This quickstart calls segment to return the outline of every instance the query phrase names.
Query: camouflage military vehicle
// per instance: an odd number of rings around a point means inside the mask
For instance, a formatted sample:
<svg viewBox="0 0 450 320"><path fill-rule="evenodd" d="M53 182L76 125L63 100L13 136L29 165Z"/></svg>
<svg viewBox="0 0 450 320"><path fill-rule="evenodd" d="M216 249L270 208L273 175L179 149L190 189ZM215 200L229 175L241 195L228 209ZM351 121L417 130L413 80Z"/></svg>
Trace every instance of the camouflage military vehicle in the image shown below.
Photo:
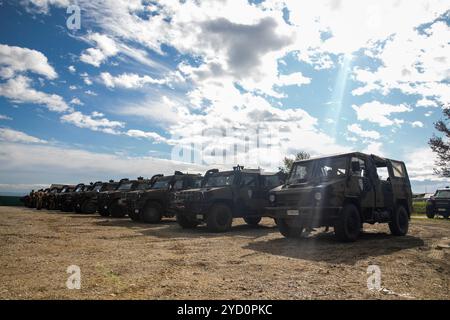
<svg viewBox="0 0 450 320"><path fill-rule="evenodd" d="M43 206L45 209L52 210L56 209L56 195L62 191L63 185L57 184L52 184L49 189L49 192L46 193L43 200Z"/></svg>
<svg viewBox="0 0 450 320"><path fill-rule="evenodd" d="M99 194L98 201L98 211L100 215L105 216L120 217L124 217L127 213L125 204L124 200L127 193L139 189L143 190L149 187L150 183L150 180L140 177L136 180L122 179L118 186L115 190L103 192Z"/></svg>
<svg viewBox="0 0 450 320"><path fill-rule="evenodd" d="M76 186L72 185L64 185L61 190L60 192L55 194L55 209L58 210L62 210L62 205L66 196L66 194L74 191Z"/></svg>
<svg viewBox="0 0 450 320"><path fill-rule="evenodd" d="M43 208L44 198L46 193L49 192L49 189L41 189L36 193L34 195L34 199L35 197L34 203L35 201L35 207L37 210L41 210Z"/></svg>
<svg viewBox="0 0 450 320"><path fill-rule="evenodd" d="M30 208L34 207L33 199L34 197L34 193L35 193L34 189L32 190L31 190L29 194L23 197L23 202L26 207Z"/></svg>
<svg viewBox="0 0 450 320"><path fill-rule="evenodd" d="M442 189L438 189L435 193L431 198L427 200L426 205L426 214L428 218L433 219L435 216L440 215L446 219L449 219L450 215L450 188L448 187Z"/></svg>
<svg viewBox="0 0 450 320"><path fill-rule="evenodd" d="M271 204L269 208L277 219L279 231L286 237L300 237L305 230L318 227L334 227L334 232L338 240L346 242L357 240L361 230L363 223L388 223L392 234L402 236L407 234L410 215L412 211L412 195L410 183L406 168L403 162L357 152L299 161L294 163L287 180L285 184L271 191L269 198Z"/></svg>
<svg viewBox="0 0 450 320"><path fill-rule="evenodd" d="M84 183L81 183L76 185L74 189L72 191L61 194L61 198L59 199L60 203L60 210L65 212L69 212L74 211L74 197L75 199L77 193L83 192L86 186Z"/></svg>
<svg viewBox="0 0 450 320"><path fill-rule="evenodd" d="M202 178L201 175L193 174L184 174L178 171L175 171L174 175L168 176L157 175L152 178L153 182L150 188L141 192L128 193L126 201L128 214L133 221L140 221L148 223L156 223L160 221L162 217L174 217L174 212L169 211L170 199L172 193L180 190L194 188L200 186Z"/></svg>
<svg viewBox="0 0 450 320"><path fill-rule="evenodd" d="M206 222L207 228L213 232L224 232L231 228L233 218L243 218L246 223L253 226L257 225L260 221L262 217L267 215L265 208L269 204L268 199L269 191L275 187L283 183L285 176L281 173L264 173L259 170L244 169L243 167L237 166L231 171L225 171L221 172L216 169L209 170L205 175L200 188L182 191L175 194L171 206L176 213L177 221L182 228L191 228L195 227L201 223Z"/></svg>
<svg viewBox="0 0 450 320"><path fill-rule="evenodd" d="M84 191L79 193L74 201L75 205L75 211L79 213L83 213L92 214L96 212L98 207L98 196L100 192L111 191L115 190L119 183L112 180L108 182L104 182L98 181L89 185Z"/></svg>

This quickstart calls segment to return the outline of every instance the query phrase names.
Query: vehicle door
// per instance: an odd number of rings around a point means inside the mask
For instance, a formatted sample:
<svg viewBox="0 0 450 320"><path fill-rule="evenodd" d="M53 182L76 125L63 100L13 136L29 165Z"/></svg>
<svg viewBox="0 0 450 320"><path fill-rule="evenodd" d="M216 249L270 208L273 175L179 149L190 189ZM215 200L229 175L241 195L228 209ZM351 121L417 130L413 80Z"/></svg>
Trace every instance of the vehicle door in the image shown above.
<svg viewBox="0 0 450 320"><path fill-rule="evenodd" d="M361 208L365 211L367 211L363 209L371 208L370 209L374 208L376 199L375 194L376 194L376 190L375 186L377 178L375 174L375 170L367 158L363 157L356 156L351 158L350 175L350 183L349 183L351 195L356 197L360 199ZM359 164L359 170L355 170L354 166L351 164L355 163L355 162Z"/></svg>
<svg viewBox="0 0 450 320"><path fill-rule="evenodd" d="M239 180L238 193L239 197L238 202L238 206L243 216L253 215L259 211L261 206L262 210L261 199L261 193L258 193L259 183L259 173L242 173Z"/></svg>

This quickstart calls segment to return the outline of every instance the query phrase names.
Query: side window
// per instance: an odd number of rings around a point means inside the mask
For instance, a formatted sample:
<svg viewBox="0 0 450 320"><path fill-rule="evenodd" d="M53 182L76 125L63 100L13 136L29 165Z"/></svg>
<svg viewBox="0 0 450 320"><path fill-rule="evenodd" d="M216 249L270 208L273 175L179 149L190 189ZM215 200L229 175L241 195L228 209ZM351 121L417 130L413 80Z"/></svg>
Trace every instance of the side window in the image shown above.
<svg viewBox="0 0 450 320"><path fill-rule="evenodd" d="M359 162L361 171L356 172L352 172L353 177L354 176L358 176L363 177L367 176L367 171L365 161L362 159L354 157L352 157L351 162Z"/></svg>
<svg viewBox="0 0 450 320"><path fill-rule="evenodd" d="M173 190L182 190L183 188L183 180L181 179L179 180L177 180L173 185Z"/></svg>
<svg viewBox="0 0 450 320"><path fill-rule="evenodd" d="M201 186L202 179L200 178L195 178L190 181L190 186L193 188L200 188Z"/></svg>
<svg viewBox="0 0 450 320"><path fill-rule="evenodd" d="M249 175L247 174L242 176L241 185L242 186L252 187L256 187L257 186L256 177L258 176L254 175Z"/></svg>
<svg viewBox="0 0 450 320"><path fill-rule="evenodd" d="M381 166L376 168L378 177L382 181L388 181L389 177L389 174L387 166Z"/></svg>
<svg viewBox="0 0 450 320"><path fill-rule="evenodd" d="M276 187L282 184L278 175L275 175L271 176L263 176L263 180L264 186L269 187Z"/></svg>
<svg viewBox="0 0 450 320"><path fill-rule="evenodd" d="M403 163L395 161L391 161L392 165L392 166L394 177L400 178L404 178L405 176L405 172Z"/></svg>

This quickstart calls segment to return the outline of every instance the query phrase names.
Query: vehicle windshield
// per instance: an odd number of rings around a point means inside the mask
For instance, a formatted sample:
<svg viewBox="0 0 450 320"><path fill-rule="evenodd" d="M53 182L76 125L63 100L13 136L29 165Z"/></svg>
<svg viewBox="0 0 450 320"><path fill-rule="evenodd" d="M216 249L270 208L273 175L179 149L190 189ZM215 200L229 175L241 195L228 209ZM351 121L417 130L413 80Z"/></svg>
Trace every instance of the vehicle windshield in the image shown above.
<svg viewBox="0 0 450 320"><path fill-rule="evenodd" d="M435 198L450 198L450 190L438 190L435 195Z"/></svg>
<svg viewBox="0 0 450 320"><path fill-rule="evenodd" d="M82 191L84 186L80 186L76 188L75 192L81 192Z"/></svg>
<svg viewBox="0 0 450 320"><path fill-rule="evenodd" d="M169 188L169 184L171 180L171 178L169 177L165 178L161 178L156 181L151 188L152 189L167 189Z"/></svg>
<svg viewBox="0 0 450 320"><path fill-rule="evenodd" d="M209 176L208 176L206 181L204 185L204 187L214 187L229 186L233 184L234 180L235 177L234 172L225 172L223 173L216 173Z"/></svg>
<svg viewBox="0 0 450 320"><path fill-rule="evenodd" d="M123 183L119 186L118 190L130 190L132 187L132 182L127 182L129 183Z"/></svg>
<svg viewBox="0 0 450 320"><path fill-rule="evenodd" d="M63 188L61 191L61 193L63 193L67 191L69 189L67 188Z"/></svg>
<svg viewBox="0 0 450 320"><path fill-rule="evenodd" d="M97 192L101 190L102 189L102 185L100 184L101 185L97 185L93 188L94 189L92 190Z"/></svg>
<svg viewBox="0 0 450 320"><path fill-rule="evenodd" d="M319 159L311 161L307 161L296 163L294 163L290 176L287 182L288 184L305 183L314 179L324 179L328 180L337 178L345 176L347 172L347 158L343 157L338 158L331 158Z"/></svg>
<svg viewBox="0 0 450 320"><path fill-rule="evenodd" d="M150 188L150 187L149 183L145 182L141 182L143 183L139 183L136 189L137 190L146 190Z"/></svg>

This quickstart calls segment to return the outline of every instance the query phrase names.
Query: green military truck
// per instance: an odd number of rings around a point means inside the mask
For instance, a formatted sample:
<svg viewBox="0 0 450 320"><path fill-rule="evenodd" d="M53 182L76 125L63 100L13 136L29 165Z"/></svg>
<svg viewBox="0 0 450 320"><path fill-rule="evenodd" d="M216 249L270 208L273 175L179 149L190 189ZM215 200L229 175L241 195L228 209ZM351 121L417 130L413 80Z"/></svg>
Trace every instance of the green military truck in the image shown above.
<svg viewBox="0 0 450 320"><path fill-rule="evenodd" d="M151 182L149 179L145 179L139 176L136 180L121 179L116 189L102 192L99 193L98 198L98 211L100 215L105 216L119 217L123 217L127 214L126 205L124 201L127 193L132 191L139 190L145 190L150 188Z"/></svg>
<svg viewBox="0 0 450 320"><path fill-rule="evenodd" d="M185 174L176 170L174 175L167 176L157 175L152 178L153 182L150 188L147 190L132 192L128 193L126 199L128 216L129 215L132 220L148 223L157 223L164 217L173 217L175 213L169 210L171 197L173 193L181 190L194 188L201 185L202 176L197 174Z"/></svg>
<svg viewBox="0 0 450 320"><path fill-rule="evenodd" d="M338 240L346 242L357 240L364 223L388 223L392 234L402 236L407 234L412 206L412 191L406 168L403 162L357 152L354 152L305 160L294 162L288 178L285 184L272 190L269 196L270 205L269 209L276 218L279 230L285 237L300 237L305 230L310 230L317 227L334 227L334 231Z"/></svg>
<svg viewBox="0 0 450 320"><path fill-rule="evenodd" d="M263 216L268 216L267 212L264 208L268 206L268 194L271 189L282 184L284 180L284 176L281 172L277 173L264 173L258 169L244 169L244 167L238 166L229 171L220 171L216 169L209 170L205 175L200 188L193 189L177 192L174 197L171 203L172 210L176 212L177 221L182 228L193 228L202 223L206 223L208 229L213 232L223 232L228 231L231 227L233 218L243 218L246 223L254 226L258 224Z"/></svg>

